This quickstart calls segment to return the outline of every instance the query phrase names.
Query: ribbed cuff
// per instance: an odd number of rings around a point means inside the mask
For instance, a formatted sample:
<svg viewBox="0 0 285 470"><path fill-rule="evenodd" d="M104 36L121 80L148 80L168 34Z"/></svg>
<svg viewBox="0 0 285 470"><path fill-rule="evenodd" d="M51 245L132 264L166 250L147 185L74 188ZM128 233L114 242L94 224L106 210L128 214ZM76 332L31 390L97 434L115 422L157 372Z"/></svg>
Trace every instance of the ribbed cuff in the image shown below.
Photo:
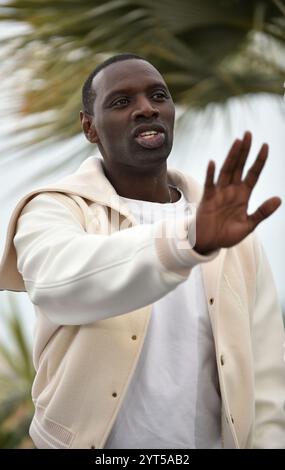
<svg viewBox="0 0 285 470"><path fill-rule="evenodd" d="M180 219L174 223L172 222L163 221L158 224L155 234L155 244L157 253L160 260L163 265L167 270L172 271L182 276L187 277L194 266L198 264L208 262L214 259L219 254L219 249L207 255L202 255L196 252L194 248L196 240L195 236L196 232L195 227L196 220L194 216L188 218Z"/></svg>

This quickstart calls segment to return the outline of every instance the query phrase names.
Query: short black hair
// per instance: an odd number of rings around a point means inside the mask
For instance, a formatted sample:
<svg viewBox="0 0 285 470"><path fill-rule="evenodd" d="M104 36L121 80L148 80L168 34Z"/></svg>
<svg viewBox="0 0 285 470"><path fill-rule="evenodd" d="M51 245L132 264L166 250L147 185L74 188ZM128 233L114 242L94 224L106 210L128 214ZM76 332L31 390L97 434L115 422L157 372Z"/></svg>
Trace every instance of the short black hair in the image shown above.
<svg viewBox="0 0 285 470"><path fill-rule="evenodd" d="M135 54L129 53L122 53L113 56L107 59L103 62L96 66L96 67L90 74L87 79L86 79L82 88L82 98L83 110L89 114L93 116L93 106L95 97L95 93L92 87L92 83L95 76L103 69L109 65L116 62L133 59L143 60L149 62L146 58Z"/></svg>

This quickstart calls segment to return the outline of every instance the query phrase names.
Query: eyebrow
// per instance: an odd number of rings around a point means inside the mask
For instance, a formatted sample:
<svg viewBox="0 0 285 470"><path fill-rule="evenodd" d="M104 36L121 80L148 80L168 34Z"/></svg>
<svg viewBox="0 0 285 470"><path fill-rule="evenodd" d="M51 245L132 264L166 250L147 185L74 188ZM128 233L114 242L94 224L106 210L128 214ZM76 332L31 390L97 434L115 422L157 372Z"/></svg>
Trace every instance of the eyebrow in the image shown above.
<svg viewBox="0 0 285 470"><path fill-rule="evenodd" d="M133 88L131 87L127 87L129 88L122 88L115 90L114 90L107 95L103 102L103 105L105 105L113 98L118 95L121 95L128 94L132 93ZM145 88L148 91L155 88L163 88L168 94L169 92L166 85L162 82L158 81L157 82L153 82Z"/></svg>

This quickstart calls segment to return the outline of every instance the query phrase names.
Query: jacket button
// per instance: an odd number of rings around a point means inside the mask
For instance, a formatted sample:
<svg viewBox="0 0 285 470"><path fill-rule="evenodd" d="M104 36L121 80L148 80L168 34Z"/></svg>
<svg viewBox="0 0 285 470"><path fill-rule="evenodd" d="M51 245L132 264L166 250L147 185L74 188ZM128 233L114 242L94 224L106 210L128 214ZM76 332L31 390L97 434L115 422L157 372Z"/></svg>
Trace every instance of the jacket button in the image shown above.
<svg viewBox="0 0 285 470"><path fill-rule="evenodd" d="M117 393L115 391L112 395L114 398L117 397Z"/></svg>
<svg viewBox="0 0 285 470"><path fill-rule="evenodd" d="M231 421L234 425L234 420L232 415L230 415Z"/></svg>
<svg viewBox="0 0 285 470"><path fill-rule="evenodd" d="M90 447L91 449L95 449L96 448L95 445L91 445Z"/></svg>
<svg viewBox="0 0 285 470"><path fill-rule="evenodd" d="M214 301L214 298L210 298L209 301L210 305L213 305Z"/></svg>
<svg viewBox="0 0 285 470"><path fill-rule="evenodd" d="M225 363L225 359L223 353L220 357L220 362L223 367Z"/></svg>
<svg viewBox="0 0 285 470"><path fill-rule="evenodd" d="M132 337L132 340L136 340L137 338L136 334L135 336L134 334Z"/></svg>

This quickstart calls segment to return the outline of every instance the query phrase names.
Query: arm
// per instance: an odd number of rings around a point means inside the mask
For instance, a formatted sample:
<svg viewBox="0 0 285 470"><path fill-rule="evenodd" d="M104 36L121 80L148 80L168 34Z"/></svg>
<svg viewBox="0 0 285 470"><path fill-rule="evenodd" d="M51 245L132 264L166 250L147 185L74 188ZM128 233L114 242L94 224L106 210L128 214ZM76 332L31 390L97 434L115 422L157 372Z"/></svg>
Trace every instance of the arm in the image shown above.
<svg viewBox="0 0 285 470"><path fill-rule="evenodd" d="M135 310L152 303L173 289L187 278L193 265L211 259L197 254L190 247L179 250L175 243L175 238L171 239L160 235L161 224L142 225L119 231L110 235L88 234L74 217L69 209L59 202L46 194L40 194L26 205L19 219L14 243L17 251L18 269L22 275L30 298L53 323L60 324L85 324ZM187 246L187 232L185 232L185 241Z"/></svg>
<svg viewBox="0 0 285 470"><path fill-rule="evenodd" d="M255 421L252 448L285 448L285 411L284 407L285 397L285 352L284 348L285 342L284 329L280 307L278 302L276 290L270 268L264 252L260 244L256 242L255 246L257 263L257 273L256 296L252 322L252 341L255 375Z"/></svg>

